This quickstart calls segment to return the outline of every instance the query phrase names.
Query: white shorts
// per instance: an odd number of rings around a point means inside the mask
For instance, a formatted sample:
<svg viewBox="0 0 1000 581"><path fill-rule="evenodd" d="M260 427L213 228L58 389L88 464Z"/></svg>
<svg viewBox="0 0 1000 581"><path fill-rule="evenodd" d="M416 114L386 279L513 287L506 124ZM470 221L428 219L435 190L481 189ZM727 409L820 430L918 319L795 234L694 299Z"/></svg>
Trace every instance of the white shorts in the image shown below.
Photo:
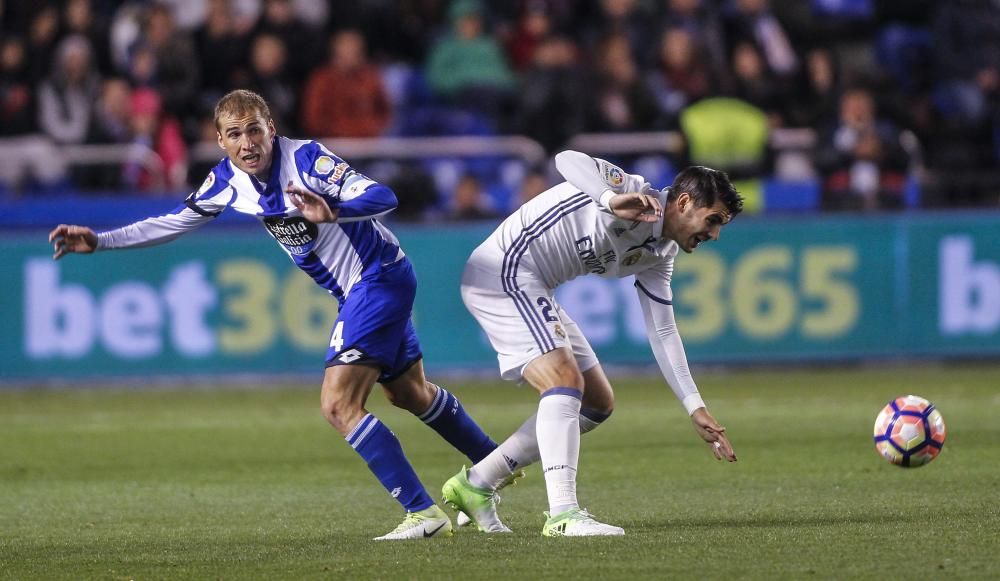
<svg viewBox="0 0 1000 581"><path fill-rule="evenodd" d="M560 307L551 291L540 282L522 270L514 281L503 282L499 274L468 263L462 276L461 293L463 302L485 332L492 346L497 353L501 377L506 380L520 381L526 365L541 355L560 347L570 347L580 371L587 371L599 363L595 353L575 322Z"/></svg>

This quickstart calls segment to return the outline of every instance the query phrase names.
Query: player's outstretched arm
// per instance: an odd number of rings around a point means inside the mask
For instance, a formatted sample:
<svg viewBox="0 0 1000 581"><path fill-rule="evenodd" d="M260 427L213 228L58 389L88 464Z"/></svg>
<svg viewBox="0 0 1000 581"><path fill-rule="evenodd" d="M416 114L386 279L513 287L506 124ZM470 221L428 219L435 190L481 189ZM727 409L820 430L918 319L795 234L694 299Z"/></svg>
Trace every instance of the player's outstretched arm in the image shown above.
<svg viewBox="0 0 1000 581"><path fill-rule="evenodd" d="M322 197L311 191L296 187L289 183L285 190L290 196L291 201L302 213L305 218L314 223L320 223L335 222L337 219L338 212L330 207Z"/></svg>
<svg viewBox="0 0 1000 581"><path fill-rule="evenodd" d="M720 460L725 459L730 462L736 462L737 458L733 449L725 433L725 428L718 423L704 407L696 410L691 415L691 420L696 431L699 435L710 447L716 458Z"/></svg>
<svg viewBox="0 0 1000 581"><path fill-rule="evenodd" d="M91 254L97 249L98 241L96 234L88 227L73 225L60 224L49 233L48 241L53 244L54 251L53 259L57 260L66 254L71 253Z"/></svg>

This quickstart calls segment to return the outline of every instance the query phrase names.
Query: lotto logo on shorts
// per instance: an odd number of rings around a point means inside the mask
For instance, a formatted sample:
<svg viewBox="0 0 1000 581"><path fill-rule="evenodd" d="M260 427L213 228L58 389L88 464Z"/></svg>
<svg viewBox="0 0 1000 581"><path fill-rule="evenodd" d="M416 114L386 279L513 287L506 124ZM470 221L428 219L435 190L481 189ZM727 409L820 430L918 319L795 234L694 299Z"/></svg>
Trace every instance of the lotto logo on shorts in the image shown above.
<svg viewBox="0 0 1000 581"><path fill-rule="evenodd" d="M364 355L361 351L352 348L340 354L337 358L338 361L349 364L358 360L362 358Z"/></svg>

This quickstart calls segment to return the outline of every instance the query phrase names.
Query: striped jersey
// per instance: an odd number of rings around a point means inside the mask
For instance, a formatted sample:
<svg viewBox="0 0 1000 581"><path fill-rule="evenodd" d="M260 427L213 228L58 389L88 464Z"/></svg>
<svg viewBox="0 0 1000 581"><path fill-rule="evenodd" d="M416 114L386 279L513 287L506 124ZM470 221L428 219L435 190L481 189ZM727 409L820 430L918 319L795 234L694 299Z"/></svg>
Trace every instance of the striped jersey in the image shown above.
<svg viewBox="0 0 1000 581"><path fill-rule="evenodd" d="M359 281L404 257L397 239L377 218L393 210L398 202L390 189L355 171L344 161L315 141L290 139L278 136L274 140L270 178L265 182L239 169L226 158L213 168L199 189L173 210L163 215L149 218L118 229L98 234L98 249L106 249L150 246L167 242L212 220L228 208L256 217L297 266L341 303ZM305 219L284 191L289 183L320 195L338 214L337 222L316 224Z"/></svg>

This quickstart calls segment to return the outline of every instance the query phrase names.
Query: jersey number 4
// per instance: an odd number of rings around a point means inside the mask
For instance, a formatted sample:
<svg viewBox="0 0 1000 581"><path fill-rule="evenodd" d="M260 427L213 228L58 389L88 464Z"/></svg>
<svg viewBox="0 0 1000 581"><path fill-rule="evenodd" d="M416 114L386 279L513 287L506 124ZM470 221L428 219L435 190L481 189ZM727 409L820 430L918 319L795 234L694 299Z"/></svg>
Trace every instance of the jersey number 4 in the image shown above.
<svg viewBox="0 0 1000 581"><path fill-rule="evenodd" d="M333 331L329 346L336 351L341 350L344 344L343 331L344 321L337 321Z"/></svg>

